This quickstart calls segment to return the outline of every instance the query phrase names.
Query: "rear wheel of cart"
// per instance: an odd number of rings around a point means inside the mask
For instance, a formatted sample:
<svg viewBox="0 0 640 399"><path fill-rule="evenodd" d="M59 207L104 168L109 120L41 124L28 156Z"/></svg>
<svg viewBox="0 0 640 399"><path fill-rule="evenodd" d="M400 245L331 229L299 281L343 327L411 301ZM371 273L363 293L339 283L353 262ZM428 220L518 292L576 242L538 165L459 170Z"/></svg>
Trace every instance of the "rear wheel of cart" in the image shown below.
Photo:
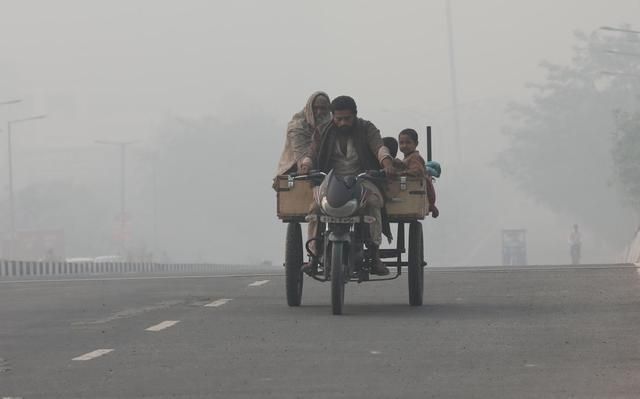
<svg viewBox="0 0 640 399"><path fill-rule="evenodd" d="M287 227L286 239L285 258L286 290L287 300L288 306L298 306L301 304L303 285L303 276L302 272L303 258L303 247L301 227L299 223L289 223Z"/></svg>
<svg viewBox="0 0 640 399"><path fill-rule="evenodd" d="M411 306L422 306L423 302L424 278L424 265L423 237L422 226L420 222L415 221L415 222L410 223L409 234L408 272L409 302Z"/></svg>

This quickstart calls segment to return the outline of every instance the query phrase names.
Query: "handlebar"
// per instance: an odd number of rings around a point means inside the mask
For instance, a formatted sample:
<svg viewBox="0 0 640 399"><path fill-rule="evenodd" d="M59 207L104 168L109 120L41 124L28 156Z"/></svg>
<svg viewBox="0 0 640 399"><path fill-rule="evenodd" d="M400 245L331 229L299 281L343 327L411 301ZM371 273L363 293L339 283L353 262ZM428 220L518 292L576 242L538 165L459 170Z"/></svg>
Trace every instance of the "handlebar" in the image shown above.
<svg viewBox="0 0 640 399"><path fill-rule="evenodd" d="M323 178L328 174L318 170L313 170L306 174L301 175L296 172L288 173L288 177L295 180L306 180L310 179ZM357 175L356 178L359 179L363 178L368 179L382 179L386 177L385 169L379 170L368 170L364 172Z"/></svg>
<svg viewBox="0 0 640 399"><path fill-rule="evenodd" d="M386 177L386 173L384 169L379 169L381 170L369 170L365 172L358 175L357 177L360 178L368 178L379 179L384 178Z"/></svg>
<svg viewBox="0 0 640 399"><path fill-rule="evenodd" d="M367 180L376 181L384 180L387 176L384 170L382 169L380 170L369 170L359 174L356 177L357 180L363 179Z"/></svg>
<svg viewBox="0 0 640 399"><path fill-rule="evenodd" d="M307 174L301 175L296 172L291 173L287 176L294 179L295 180L304 180L317 178L321 177L324 178L327 174L321 171L317 170L312 170Z"/></svg>

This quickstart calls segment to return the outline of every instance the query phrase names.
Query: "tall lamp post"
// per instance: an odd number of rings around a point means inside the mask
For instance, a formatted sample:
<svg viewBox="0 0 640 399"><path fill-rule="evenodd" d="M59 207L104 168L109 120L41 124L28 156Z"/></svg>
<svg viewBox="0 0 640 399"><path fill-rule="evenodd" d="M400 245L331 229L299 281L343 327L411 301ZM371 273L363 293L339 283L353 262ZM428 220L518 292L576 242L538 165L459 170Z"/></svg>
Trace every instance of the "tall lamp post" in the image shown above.
<svg viewBox="0 0 640 399"><path fill-rule="evenodd" d="M112 141L100 140L95 143L106 145L116 146L120 148L120 166L121 170L120 187L120 234L121 256L125 257L125 242L126 214L126 186L125 182L126 172L126 150L127 146L138 142L138 140L132 141Z"/></svg>
<svg viewBox="0 0 640 399"><path fill-rule="evenodd" d="M15 244L16 233L15 226L15 201L14 197L13 174L12 136L12 126L26 122L45 118L47 115L37 115L34 116L18 119L8 121L7 124L8 150L8 166L9 188L9 202L10 224L10 235L9 239L10 243L9 253L9 257L14 255L13 252ZM19 102L19 100L14 100L14 102Z"/></svg>
<svg viewBox="0 0 640 399"><path fill-rule="evenodd" d="M451 0L446 0L446 7L447 33L448 42L449 64L450 73L451 95L452 107L453 113L454 131L455 153L457 158L456 163L461 163L464 155L462 151L462 144L460 134L459 106L458 93L457 76L455 50L454 32Z"/></svg>

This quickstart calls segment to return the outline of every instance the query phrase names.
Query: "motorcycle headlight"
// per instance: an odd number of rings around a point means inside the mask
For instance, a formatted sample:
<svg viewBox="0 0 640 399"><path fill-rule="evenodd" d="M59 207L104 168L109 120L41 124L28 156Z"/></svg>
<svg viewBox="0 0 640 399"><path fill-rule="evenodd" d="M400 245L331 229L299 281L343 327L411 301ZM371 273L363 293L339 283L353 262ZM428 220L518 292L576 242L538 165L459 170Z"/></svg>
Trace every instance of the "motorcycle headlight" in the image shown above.
<svg viewBox="0 0 640 399"><path fill-rule="evenodd" d="M329 216L336 217L345 217L352 216L358 209L358 202L356 199L352 199L347 202L342 206L333 208L335 207L330 206L325 196L322 200L321 203L322 210Z"/></svg>

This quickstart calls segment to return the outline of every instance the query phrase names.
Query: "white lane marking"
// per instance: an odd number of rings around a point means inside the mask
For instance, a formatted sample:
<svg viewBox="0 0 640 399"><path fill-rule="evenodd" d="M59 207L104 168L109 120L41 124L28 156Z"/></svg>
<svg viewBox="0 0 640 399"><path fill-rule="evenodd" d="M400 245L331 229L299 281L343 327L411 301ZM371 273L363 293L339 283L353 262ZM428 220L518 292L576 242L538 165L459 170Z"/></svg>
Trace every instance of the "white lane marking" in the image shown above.
<svg viewBox="0 0 640 399"><path fill-rule="evenodd" d="M256 281L248 285L251 287L255 287L263 285L269 282L271 280L258 280L260 281Z"/></svg>
<svg viewBox="0 0 640 399"><path fill-rule="evenodd" d="M133 308L124 310L111 315L104 318L91 321L87 321L73 322L72 325L77 326L88 325L101 324L110 322L115 320L132 317L148 312L157 310L166 309L172 306L187 303L183 300L176 300L170 301L162 302L158 304L139 308Z"/></svg>
<svg viewBox="0 0 640 399"><path fill-rule="evenodd" d="M156 332L170 327L180 322L181 321L163 321L163 322L145 329L145 331L149 331Z"/></svg>
<svg viewBox="0 0 640 399"><path fill-rule="evenodd" d="M525 367L530 368L534 368L539 366L536 364L532 364L528 363L523 366Z"/></svg>
<svg viewBox="0 0 640 399"><path fill-rule="evenodd" d="M232 300L227 298L223 298L212 302L205 305L203 306L208 307L218 307L223 305Z"/></svg>
<svg viewBox="0 0 640 399"><path fill-rule="evenodd" d="M382 353L379 351L371 351L369 352L373 355L378 355Z"/></svg>
<svg viewBox="0 0 640 399"><path fill-rule="evenodd" d="M88 278L66 279L46 279L18 280L0 280L0 284L29 283L48 283L71 282L85 282L108 281L139 280L152 280L175 279L192 279L215 278L234 278L257 277L269 277L284 276L284 273L266 273L262 274L234 274L212 275L198 275L176 276L163 276L141 277L122 277L100 278Z"/></svg>
<svg viewBox="0 0 640 399"><path fill-rule="evenodd" d="M99 349L94 351L93 351L80 356L76 357L71 360L76 361L84 361L91 360L98 357L102 356L111 352L115 350L113 349Z"/></svg>

